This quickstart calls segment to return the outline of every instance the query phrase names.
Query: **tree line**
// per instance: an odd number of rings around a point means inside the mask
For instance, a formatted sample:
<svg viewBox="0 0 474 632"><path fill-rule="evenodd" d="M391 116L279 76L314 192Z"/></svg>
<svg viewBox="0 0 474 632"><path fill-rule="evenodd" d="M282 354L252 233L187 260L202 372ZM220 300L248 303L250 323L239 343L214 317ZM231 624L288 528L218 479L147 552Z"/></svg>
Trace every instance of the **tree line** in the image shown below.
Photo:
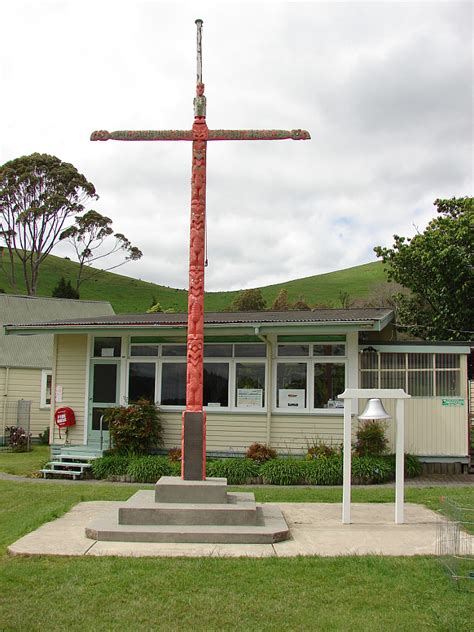
<svg viewBox="0 0 474 632"><path fill-rule="evenodd" d="M18 261L28 295L36 295L41 266L55 247L62 242L69 242L79 265L73 287L70 281L60 280L56 289L61 296L70 291L78 298L81 285L101 273L142 257L142 252L121 233L114 232L111 219L92 209L86 210L86 205L99 199L94 186L71 164L63 162L59 158L46 154L33 153L10 161L0 167L0 237L8 254L8 261L2 256L2 266L14 291L18 291L17 266ZM123 256L123 260L101 270L91 269L92 264L120 251Z"/></svg>

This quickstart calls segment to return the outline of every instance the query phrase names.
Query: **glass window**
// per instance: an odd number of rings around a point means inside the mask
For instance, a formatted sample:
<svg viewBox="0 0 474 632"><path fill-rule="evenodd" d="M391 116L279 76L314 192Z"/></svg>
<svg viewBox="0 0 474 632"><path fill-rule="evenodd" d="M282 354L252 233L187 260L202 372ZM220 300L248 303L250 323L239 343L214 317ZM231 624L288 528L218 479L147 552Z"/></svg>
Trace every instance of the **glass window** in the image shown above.
<svg viewBox="0 0 474 632"><path fill-rule="evenodd" d="M40 408L51 407L51 399L52 377L52 372L47 370L42 370L41 381Z"/></svg>
<svg viewBox="0 0 474 632"><path fill-rule="evenodd" d="M135 344L131 346L131 350L130 355L133 356L158 356L158 352L159 348L158 345L146 345L148 344L139 345Z"/></svg>
<svg viewBox="0 0 474 632"><path fill-rule="evenodd" d="M430 370L421 371L408 371L408 394L415 396L422 396L429 397L433 396L433 372Z"/></svg>
<svg viewBox="0 0 474 632"><path fill-rule="evenodd" d="M228 393L229 379L229 363L204 363L203 390L203 405L210 407L228 407L229 403Z"/></svg>
<svg viewBox="0 0 474 632"><path fill-rule="evenodd" d="M115 403L117 395L117 379L118 369L117 364L95 364L93 371L93 402L102 403Z"/></svg>
<svg viewBox="0 0 474 632"><path fill-rule="evenodd" d="M258 343L252 343L248 344L235 344L234 349L234 357L245 357L249 358L254 357L266 357L266 345Z"/></svg>
<svg viewBox="0 0 474 632"><path fill-rule="evenodd" d="M204 357L232 357L232 344L204 344Z"/></svg>
<svg viewBox="0 0 474 632"><path fill-rule="evenodd" d="M306 394L307 372L307 367L306 363L277 363L277 408L284 408L293 409L302 408L306 408Z"/></svg>
<svg viewBox="0 0 474 632"><path fill-rule="evenodd" d="M265 364L249 363L236 363L236 406L239 408L262 408L265 404Z"/></svg>
<svg viewBox="0 0 474 632"><path fill-rule="evenodd" d="M162 345L162 355L169 357L186 357L187 353L187 349L186 344L180 344L176 345Z"/></svg>
<svg viewBox="0 0 474 632"><path fill-rule="evenodd" d="M367 371L365 370L360 372L360 379L361 383L360 388L378 388L378 371Z"/></svg>
<svg viewBox="0 0 474 632"><path fill-rule="evenodd" d="M433 369L433 355L428 353L408 353L408 369Z"/></svg>
<svg viewBox="0 0 474 632"><path fill-rule="evenodd" d="M435 359L436 367L437 369L441 368L450 369L460 368L460 359L459 355L451 354L436 354Z"/></svg>
<svg viewBox="0 0 474 632"><path fill-rule="evenodd" d="M155 401L155 385L156 367L155 363L147 362L149 363L131 362L129 368L129 379L128 402L134 402L143 399L153 402Z"/></svg>
<svg viewBox="0 0 474 632"><path fill-rule="evenodd" d="M309 344L278 344L278 356L309 356Z"/></svg>
<svg viewBox="0 0 474 632"><path fill-rule="evenodd" d="M344 392L345 386L345 365L341 363L319 363L314 365L314 408L343 408L343 400L339 400L337 396Z"/></svg>
<svg viewBox="0 0 474 632"><path fill-rule="evenodd" d="M406 371L381 371L380 376L380 388L385 389L406 389Z"/></svg>
<svg viewBox="0 0 474 632"><path fill-rule="evenodd" d="M379 357L377 352L363 351L360 355L360 369L372 369L374 370L378 368L378 357Z"/></svg>
<svg viewBox="0 0 474 632"><path fill-rule="evenodd" d="M102 431L108 431L108 422L103 418L101 424L101 418L104 414L108 408L93 408L92 413L92 430L100 431L102 426Z"/></svg>
<svg viewBox="0 0 474 632"><path fill-rule="evenodd" d="M176 363L164 362L162 365L161 390L161 405L167 405L184 406L186 402L186 363Z"/></svg>
<svg viewBox="0 0 474 632"><path fill-rule="evenodd" d="M121 353L121 337L96 337L94 340L94 357L120 357Z"/></svg>
<svg viewBox="0 0 474 632"><path fill-rule="evenodd" d="M405 353L380 353L381 363L381 369L405 369Z"/></svg>
<svg viewBox="0 0 474 632"><path fill-rule="evenodd" d="M313 356L345 356L345 344L337 343L326 343L324 344L313 344Z"/></svg>
<svg viewBox="0 0 474 632"><path fill-rule="evenodd" d="M460 396L460 371L456 370L441 370L436 372L436 392L437 396Z"/></svg>

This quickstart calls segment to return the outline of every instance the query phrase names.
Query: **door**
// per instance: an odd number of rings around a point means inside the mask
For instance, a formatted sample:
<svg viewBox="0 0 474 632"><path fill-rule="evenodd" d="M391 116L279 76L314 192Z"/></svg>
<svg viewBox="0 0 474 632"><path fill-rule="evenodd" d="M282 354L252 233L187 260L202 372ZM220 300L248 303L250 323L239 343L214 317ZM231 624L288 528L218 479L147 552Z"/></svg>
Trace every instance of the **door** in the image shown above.
<svg viewBox="0 0 474 632"><path fill-rule="evenodd" d="M108 429L108 425L102 417L106 409L112 407L119 405L120 360L93 360L91 363L91 377L90 382L89 407L88 444L93 444L103 449L109 448L110 442Z"/></svg>

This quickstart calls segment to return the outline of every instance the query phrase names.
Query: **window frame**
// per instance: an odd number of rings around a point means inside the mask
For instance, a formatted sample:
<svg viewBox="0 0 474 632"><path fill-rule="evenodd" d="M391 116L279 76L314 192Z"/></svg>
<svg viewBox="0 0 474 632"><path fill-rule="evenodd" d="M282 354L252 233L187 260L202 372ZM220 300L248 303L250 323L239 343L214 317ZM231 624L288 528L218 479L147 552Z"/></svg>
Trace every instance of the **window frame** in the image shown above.
<svg viewBox="0 0 474 632"><path fill-rule="evenodd" d="M40 409L51 409L52 402L53 398L53 387L52 369L42 369L41 377L40 392ZM52 378L51 379L50 396L50 403L47 402L47 389L48 377Z"/></svg>

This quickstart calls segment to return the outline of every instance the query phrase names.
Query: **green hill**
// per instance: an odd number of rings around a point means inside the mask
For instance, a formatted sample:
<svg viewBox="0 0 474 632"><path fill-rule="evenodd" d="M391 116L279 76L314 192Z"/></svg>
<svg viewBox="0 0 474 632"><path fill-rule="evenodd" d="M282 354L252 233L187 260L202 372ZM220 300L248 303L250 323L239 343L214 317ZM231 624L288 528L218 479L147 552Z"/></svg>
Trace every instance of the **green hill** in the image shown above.
<svg viewBox="0 0 474 632"><path fill-rule="evenodd" d="M340 307L339 293L346 292L354 299L366 297L378 285L387 281L382 262L375 262L343 270L294 280L261 288L263 295L270 306L280 290L286 287L290 301L296 301L301 294L311 306L318 304L331 304L336 307ZM109 300L117 313L145 312L155 299L162 305L163 309L173 308L177 311L187 311L187 291L159 285L109 272L104 273L81 286L81 299ZM50 297L61 276L74 281L78 264L70 260L50 255L41 267L37 294ZM238 291L230 292L206 292L205 307L206 311L222 311L228 308ZM18 290L15 292L10 288L4 268L10 264L5 255L0 270L0 287L7 293L25 293L25 286L22 281L20 265L17 269Z"/></svg>

